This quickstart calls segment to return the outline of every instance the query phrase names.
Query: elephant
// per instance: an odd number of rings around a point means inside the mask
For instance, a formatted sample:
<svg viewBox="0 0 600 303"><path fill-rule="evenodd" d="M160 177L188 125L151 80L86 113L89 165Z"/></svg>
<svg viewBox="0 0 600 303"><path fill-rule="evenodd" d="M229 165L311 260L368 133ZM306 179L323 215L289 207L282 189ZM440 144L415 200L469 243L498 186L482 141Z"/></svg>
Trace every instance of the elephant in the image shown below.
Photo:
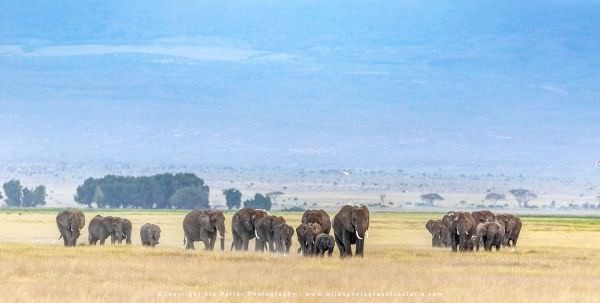
<svg viewBox="0 0 600 303"><path fill-rule="evenodd" d="M301 223L318 223L321 227L324 233L329 234L331 229L331 221L328 213L323 210L306 210L303 214L301 221Z"/></svg>
<svg viewBox="0 0 600 303"><path fill-rule="evenodd" d="M274 226L286 223L284 217L268 215L261 218L256 221L255 236L256 236L255 249L257 251L263 252L268 244L268 250L271 252L275 252Z"/></svg>
<svg viewBox="0 0 600 303"><path fill-rule="evenodd" d="M93 218L92 218L89 224L88 229L89 234L88 239L90 245L96 245L97 242L100 241L100 245L104 245L104 243L107 237L114 234L117 237L126 237L121 228L121 224L113 217L109 216L105 217L97 215Z"/></svg>
<svg viewBox="0 0 600 303"><path fill-rule="evenodd" d="M76 246L77 239L80 235L80 231L85 225L85 218L84 214L80 211L75 209L61 211L56 217L56 221L59 231L61 235L58 239L62 238L64 242L64 247Z"/></svg>
<svg viewBox="0 0 600 303"><path fill-rule="evenodd" d="M517 216L510 214L500 214L496 216L498 221L502 222L505 226L505 230L503 246L512 246L513 250L516 249L517 242L519 237L522 226L521 220Z"/></svg>
<svg viewBox="0 0 600 303"><path fill-rule="evenodd" d="M442 220L428 220L426 224L426 228L430 233L432 236L432 247L442 247L443 243L442 238L444 233L447 232L442 222Z"/></svg>
<svg viewBox="0 0 600 303"><path fill-rule="evenodd" d="M254 238L256 234L255 228L256 226L256 222L263 217L269 215L267 211L259 209L249 208L242 208L232 216L232 231L233 239L231 249L248 251L249 240Z"/></svg>
<svg viewBox="0 0 600 303"><path fill-rule="evenodd" d="M194 241L203 241L206 250L214 250L215 241L217 236L220 238L220 245L221 251L224 251L225 229L225 219L223 211L217 210L195 210L190 212L185 216L182 224L184 232L184 244L186 249L195 249L194 245Z"/></svg>
<svg viewBox="0 0 600 303"><path fill-rule="evenodd" d="M288 254L292 243L292 237L294 234L294 229L290 225L283 223L285 224L278 224L273 227L274 231L274 238L275 242L276 252L280 254Z"/></svg>
<svg viewBox="0 0 600 303"><path fill-rule="evenodd" d="M472 236L475 235L476 229L476 224L471 214L467 212L457 212L455 217L453 221L451 229L452 251L457 251L457 246L460 251L473 251L473 245Z"/></svg>
<svg viewBox="0 0 600 303"><path fill-rule="evenodd" d="M132 243L131 237L132 231L132 224L130 220L123 218L117 217L113 217L116 222L121 225L121 228L124 235L124 237L118 237L114 234L111 235L111 244L115 244L117 241L120 245L124 239L125 240L127 245L131 245Z"/></svg>
<svg viewBox="0 0 600 303"><path fill-rule="evenodd" d="M451 230L454 219L456 217L456 213L452 211L451 211L444 215L441 221L442 225L441 241L444 247L451 247L452 241L452 234Z"/></svg>
<svg viewBox="0 0 600 303"><path fill-rule="evenodd" d="M472 237L474 243L477 251L479 251L480 243L483 243L485 251L491 251L493 245L495 246L497 251L499 250L504 240L504 235L505 229L504 224L498 221L489 222L479 223L476 228L476 233Z"/></svg>
<svg viewBox="0 0 600 303"><path fill-rule="evenodd" d="M341 257L352 257L352 252L351 245L356 243L356 256L362 257L364 254L364 248L365 238L368 238L369 218L369 211L367 206L356 206L344 205L334 217L333 222L334 235Z"/></svg>
<svg viewBox="0 0 600 303"><path fill-rule="evenodd" d="M323 257L326 251L328 253L328 257L332 255L335 247L335 242L334 237L325 233L322 233L317 236L315 243L316 249L316 254L319 256Z"/></svg>
<svg viewBox="0 0 600 303"><path fill-rule="evenodd" d="M482 210L480 211L474 211L471 213L474 220L475 220L476 224L487 222L492 222L496 220L496 218L494 214L490 211L486 210Z"/></svg>
<svg viewBox="0 0 600 303"><path fill-rule="evenodd" d="M308 256L316 254L316 249L315 242L318 235L322 233L322 227L317 223L301 223L296 229L297 238L300 244L300 247L298 251L299 254L303 254L304 256Z"/></svg>
<svg viewBox="0 0 600 303"><path fill-rule="evenodd" d="M147 224L142 225L140 229L140 236L141 242L143 246L151 246L153 249L157 244L158 246L159 242L161 231L160 227L157 225L149 223L145 223Z"/></svg>

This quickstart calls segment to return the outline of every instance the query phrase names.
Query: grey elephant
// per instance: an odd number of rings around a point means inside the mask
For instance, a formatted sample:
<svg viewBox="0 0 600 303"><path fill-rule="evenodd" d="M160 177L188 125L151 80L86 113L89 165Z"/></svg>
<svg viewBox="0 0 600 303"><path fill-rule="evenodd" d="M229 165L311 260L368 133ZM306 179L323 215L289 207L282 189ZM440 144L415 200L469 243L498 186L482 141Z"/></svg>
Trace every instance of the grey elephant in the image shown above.
<svg viewBox="0 0 600 303"><path fill-rule="evenodd" d="M479 251L480 243L483 243L484 249L487 251L491 251L492 247L496 247L496 250L499 250L504 240L504 230L505 232L504 224L498 221L489 222L479 223L476 228L476 233L472 238L477 251Z"/></svg>
<svg viewBox="0 0 600 303"><path fill-rule="evenodd" d="M496 216L497 220L503 223L505 227L505 232L503 246L512 246L513 249L516 249L517 242L519 237L522 226L521 220L517 216L510 214L500 214Z"/></svg>
<svg viewBox="0 0 600 303"><path fill-rule="evenodd" d="M118 225L119 223L124 236L122 237L117 237L116 233L111 235L111 244L115 244L117 241L120 245L124 239L125 240L127 245L131 245L132 243L131 234L132 236L132 225L131 221L125 218L116 217L112 217Z"/></svg>
<svg viewBox="0 0 600 303"><path fill-rule="evenodd" d="M444 247L451 247L452 243L452 238L453 236L451 231L453 223L454 220L456 216L456 212L452 211L449 211L448 213L444 215L441 221L442 222L442 226L441 241Z"/></svg>
<svg viewBox="0 0 600 303"><path fill-rule="evenodd" d="M442 247L443 245L443 234L448 231L446 231L444 226L443 225L442 220L428 220L426 224L426 229L428 230L432 237L432 247Z"/></svg>
<svg viewBox="0 0 600 303"><path fill-rule="evenodd" d="M496 220L495 216L491 211L487 210L483 210L479 211L474 211L471 213L473 218L476 223L477 224L487 222L492 222Z"/></svg>
<svg viewBox="0 0 600 303"><path fill-rule="evenodd" d="M248 251L249 240L253 239L256 234L256 229L255 231L257 221L263 217L270 215L264 210L257 209L251 208L242 208L232 216L232 233L233 239L231 249Z"/></svg>
<svg viewBox="0 0 600 303"><path fill-rule="evenodd" d="M292 243L292 237L294 234L294 230L291 225L285 224L278 224L273 227L274 231L274 236L276 251L279 254L288 254Z"/></svg>
<svg viewBox="0 0 600 303"><path fill-rule="evenodd" d="M323 210L306 210L303 214L301 221L301 223L318 223L321 227L324 233L329 234L331 229L331 221L329 216L327 212Z"/></svg>
<svg viewBox="0 0 600 303"><path fill-rule="evenodd" d="M141 242L143 246L149 246L154 247L159 244L160 234L161 236L161 230L159 226L154 224L148 223L145 224L140 227L140 236Z"/></svg>
<svg viewBox="0 0 600 303"><path fill-rule="evenodd" d="M303 256L308 256L316 254L316 248L315 244L317 236L322 233L322 227L317 223L301 223L296 229L297 238L300 246L297 253L305 255Z"/></svg>
<svg viewBox="0 0 600 303"><path fill-rule="evenodd" d="M267 215L257 220L256 219L255 237L256 235L255 250L263 253L267 245L270 252L275 252L275 247L274 228L276 225L285 224L286 222L284 218L280 216Z"/></svg>
<svg viewBox="0 0 600 303"><path fill-rule="evenodd" d="M75 209L70 209L59 212L56 218L56 222L60 233L59 239L62 238L66 247L71 246L76 246L77 239L80 235L80 231L85 225L85 218L84 214L80 211Z"/></svg>
<svg viewBox="0 0 600 303"><path fill-rule="evenodd" d="M369 220L369 211L367 206L356 206L344 205L334 217L333 222L334 235L341 257L352 257L352 252L351 245L356 244L356 256L363 256L365 240L368 236Z"/></svg>
<svg viewBox="0 0 600 303"><path fill-rule="evenodd" d="M475 235L476 229L476 225L475 221L472 216L470 212L456 212L456 215L453 221L451 229L452 241L452 251L457 251L457 247L461 251L472 251L474 246L473 245L472 236Z"/></svg>
<svg viewBox="0 0 600 303"><path fill-rule="evenodd" d="M185 216L182 224L184 232L184 244L187 249L195 249L194 245L194 241L203 241L206 250L214 250L214 246L216 241L217 235L220 239L220 248L222 252L224 250L225 232L225 219L223 211L217 210L195 210L190 212Z"/></svg>
<svg viewBox="0 0 600 303"><path fill-rule="evenodd" d="M318 235L315 242L316 250L316 254L319 256L323 257L326 251L329 257L330 256L332 255L335 247L335 242L334 237L325 233L321 233L323 234Z"/></svg>
<svg viewBox="0 0 600 303"><path fill-rule="evenodd" d="M88 228L88 234L89 232L88 240L90 245L96 245L97 242L100 241L100 245L104 245L105 241L107 237L113 234L118 237L125 237L125 235L122 231L121 226L114 218L109 216L105 217L97 215L90 221Z"/></svg>

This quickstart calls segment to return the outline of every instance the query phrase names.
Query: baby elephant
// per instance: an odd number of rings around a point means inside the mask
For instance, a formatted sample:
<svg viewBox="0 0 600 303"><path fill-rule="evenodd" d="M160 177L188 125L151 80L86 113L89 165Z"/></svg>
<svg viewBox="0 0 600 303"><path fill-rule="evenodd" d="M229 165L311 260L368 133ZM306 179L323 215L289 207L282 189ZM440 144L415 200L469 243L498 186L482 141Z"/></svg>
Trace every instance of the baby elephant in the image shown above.
<svg viewBox="0 0 600 303"><path fill-rule="evenodd" d="M146 223L140 228L140 235L141 241L143 246L148 246L155 247L159 242L161 230L159 226L154 224Z"/></svg>
<svg viewBox="0 0 600 303"><path fill-rule="evenodd" d="M323 257L326 251L328 252L328 256L331 256L334 250L335 246L335 241L333 236L323 233L322 233L317 236L315 243L316 248L317 252L317 255Z"/></svg>
<svg viewBox="0 0 600 303"><path fill-rule="evenodd" d="M493 245L498 251L504 240L504 225L499 221L480 223L478 223L475 234L472 238L475 246L478 251L480 243L483 243L485 251L491 251Z"/></svg>

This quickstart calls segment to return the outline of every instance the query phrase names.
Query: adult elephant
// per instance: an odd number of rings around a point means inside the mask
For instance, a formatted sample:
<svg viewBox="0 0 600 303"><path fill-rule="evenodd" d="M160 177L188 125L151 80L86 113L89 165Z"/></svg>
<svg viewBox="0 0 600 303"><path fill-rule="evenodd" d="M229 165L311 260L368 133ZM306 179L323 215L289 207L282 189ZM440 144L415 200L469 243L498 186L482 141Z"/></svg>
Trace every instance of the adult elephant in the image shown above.
<svg viewBox="0 0 600 303"><path fill-rule="evenodd" d="M441 221L442 223L442 233L441 237L442 237L441 241L444 247L451 247L452 243L452 237L453 235L451 231L453 223L454 220L456 216L456 212L452 211L449 211L448 213L444 215Z"/></svg>
<svg viewBox="0 0 600 303"><path fill-rule="evenodd" d="M159 242L161 231L160 227L157 225L149 223L145 223L147 224L142 225L140 229L140 236L141 242L143 246L149 246L154 247L159 244Z"/></svg>
<svg viewBox="0 0 600 303"><path fill-rule="evenodd" d="M122 237L118 237L114 234L111 235L111 244L115 244L117 241L120 245L124 239L125 240L127 245L131 245L132 243L131 237L132 233L132 225L131 221L125 218L115 217L113 217L116 223L120 225L124 236Z"/></svg>
<svg viewBox="0 0 600 303"><path fill-rule="evenodd" d="M280 254L288 254L292 243L292 237L294 234L294 230L291 225L285 224L274 225L274 238L275 242L276 252Z"/></svg>
<svg viewBox="0 0 600 303"><path fill-rule="evenodd" d="M482 210L480 211L473 211L471 214L476 223L476 224L488 222L492 222L496 220L496 216L491 211L487 210Z"/></svg>
<svg viewBox="0 0 600 303"><path fill-rule="evenodd" d="M452 250L457 252L457 248L461 251L473 251L473 245L472 236L475 235L476 229L476 225L475 221L472 216L470 212L457 212L452 225L451 229L452 237Z"/></svg>
<svg viewBox="0 0 600 303"><path fill-rule="evenodd" d="M263 253L267 245L270 252L275 252L275 247L274 228L278 225L285 224L286 222L284 218L280 216L267 215L257 220L256 219L255 237L256 235L255 250Z"/></svg>
<svg viewBox="0 0 600 303"><path fill-rule="evenodd" d="M351 245L356 243L356 256L364 256L364 246L365 240L368 236L369 220L369 211L367 206L356 206L344 205L333 218L333 226L335 239L340 252L340 257L352 257L352 252Z"/></svg>
<svg viewBox="0 0 600 303"><path fill-rule="evenodd" d="M432 237L432 247L442 247L443 245L442 239L444 231L444 227L442 223L442 220L428 220L426 223L426 229L428 230Z"/></svg>
<svg viewBox="0 0 600 303"><path fill-rule="evenodd" d="M298 252L303 254L304 256L308 256L316 254L316 247L315 245L317 236L322 233L322 227L317 223L302 223L296 228L296 232L300 247Z"/></svg>
<svg viewBox="0 0 600 303"><path fill-rule="evenodd" d="M232 216L232 231L233 239L231 249L248 251L249 240L254 238L256 234L255 227L258 220L270 214L264 210L251 208L242 208Z"/></svg>
<svg viewBox="0 0 600 303"><path fill-rule="evenodd" d="M329 234L331 229L331 221L329 216L327 212L323 210L306 210L302 216L301 223L318 223L321 227L324 233Z"/></svg>
<svg viewBox="0 0 600 303"><path fill-rule="evenodd" d="M512 246L513 250L516 249L517 242L519 237L522 226L521 220L517 216L510 214L499 214L496 219L504 224L505 230L503 246Z"/></svg>
<svg viewBox="0 0 600 303"><path fill-rule="evenodd" d="M217 210L195 210L190 212L185 216L182 224L184 232L184 244L187 249L195 249L194 245L194 241L203 241L206 250L213 250L217 235L220 239L220 247L222 251L224 251L225 229L225 219L223 211Z"/></svg>
<svg viewBox="0 0 600 303"><path fill-rule="evenodd" d="M89 232L88 240L90 245L96 245L97 242L100 241L100 245L104 245L104 243L107 237L114 234L118 237L126 237L122 231L121 226L114 217L109 216L105 217L97 215L91 219L88 228L88 234Z"/></svg>
<svg viewBox="0 0 600 303"><path fill-rule="evenodd" d="M85 225L85 218L84 214L80 211L75 209L69 210L63 210L57 214L56 221L59 231L61 235L58 239L62 238L66 247L71 246L76 246L77 240L80 235L80 231Z"/></svg>
<svg viewBox="0 0 600 303"><path fill-rule="evenodd" d="M479 223L476 228L476 234L472 237L477 251L479 251L480 243L483 243L485 251L491 251L493 245L496 249L498 251L504 240L504 230L505 232L504 224L498 221L489 222Z"/></svg>

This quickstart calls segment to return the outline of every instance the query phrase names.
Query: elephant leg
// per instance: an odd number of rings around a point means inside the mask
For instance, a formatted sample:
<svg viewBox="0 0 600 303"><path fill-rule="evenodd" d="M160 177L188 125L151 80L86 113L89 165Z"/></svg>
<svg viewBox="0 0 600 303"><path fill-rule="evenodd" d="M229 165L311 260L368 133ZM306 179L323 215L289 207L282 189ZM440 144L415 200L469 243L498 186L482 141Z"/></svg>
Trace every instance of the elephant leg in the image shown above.
<svg viewBox="0 0 600 303"><path fill-rule="evenodd" d="M365 241L364 239L360 240L357 239L356 247L356 251L355 256L363 257L364 255L364 245Z"/></svg>
<svg viewBox="0 0 600 303"><path fill-rule="evenodd" d="M512 245L513 249L515 249L517 244L517 240L518 239L514 238L512 240Z"/></svg>
<svg viewBox="0 0 600 303"><path fill-rule="evenodd" d="M194 250L195 249L194 242L188 234L185 234L186 245L186 249L190 249Z"/></svg>
<svg viewBox="0 0 600 303"><path fill-rule="evenodd" d="M249 236L247 234L243 233L242 236L242 250L244 251L248 251L249 241Z"/></svg>
<svg viewBox="0 0 600 303"><path fill-rule="evenodd" d="M339 239L337 235L334 236L335 240L340 253L340 257L342 257L344 256L345 248L344 248L342 239Z"/></svg>
<svg viewBox="0 0 600 303"><path fill-rule="evenodd" d="M210 250L214 250L214 246L216 241L216 235L217 237L216 231L215 233L211 235L210 240Z"/></svg>
<svg viewBox="0 0 600 303"><path fill-rule="evenodd" d="M104 245L105 241L105 237L104 239L100 239L100 245Z"/></svg>
<svg viewBox="0 0 600 303"><path fill-rule="evenodd" d="M344 256L351 257L352 257L351 241L350 238L352 236L349 232L345 231L343 231L343 239L345 251Z"/></svg>
<svg viewBox="0 0 600 303"><path fill-rule="evenodd" d="M210 250L211 247L209 235L207 234L203 234L205 235L201 235L201 237L205 247L205 250Z"/></svg>
<svg viewBox="0 0 600 303"><path fill-rule="evenodd" d="M452 251L455 252L457 251L457 246L458 242L457 235L454 235L454 233L452 233L451 238L451 243Z"/></svg>
<svg viewBox="0 0 600 303"><path fill-rule="evenodd" d="M268 235L267 238L268 238L267 241L269 252L273 253L274 251L275 253L275 241L273 236L272 235Z"/></svg>

